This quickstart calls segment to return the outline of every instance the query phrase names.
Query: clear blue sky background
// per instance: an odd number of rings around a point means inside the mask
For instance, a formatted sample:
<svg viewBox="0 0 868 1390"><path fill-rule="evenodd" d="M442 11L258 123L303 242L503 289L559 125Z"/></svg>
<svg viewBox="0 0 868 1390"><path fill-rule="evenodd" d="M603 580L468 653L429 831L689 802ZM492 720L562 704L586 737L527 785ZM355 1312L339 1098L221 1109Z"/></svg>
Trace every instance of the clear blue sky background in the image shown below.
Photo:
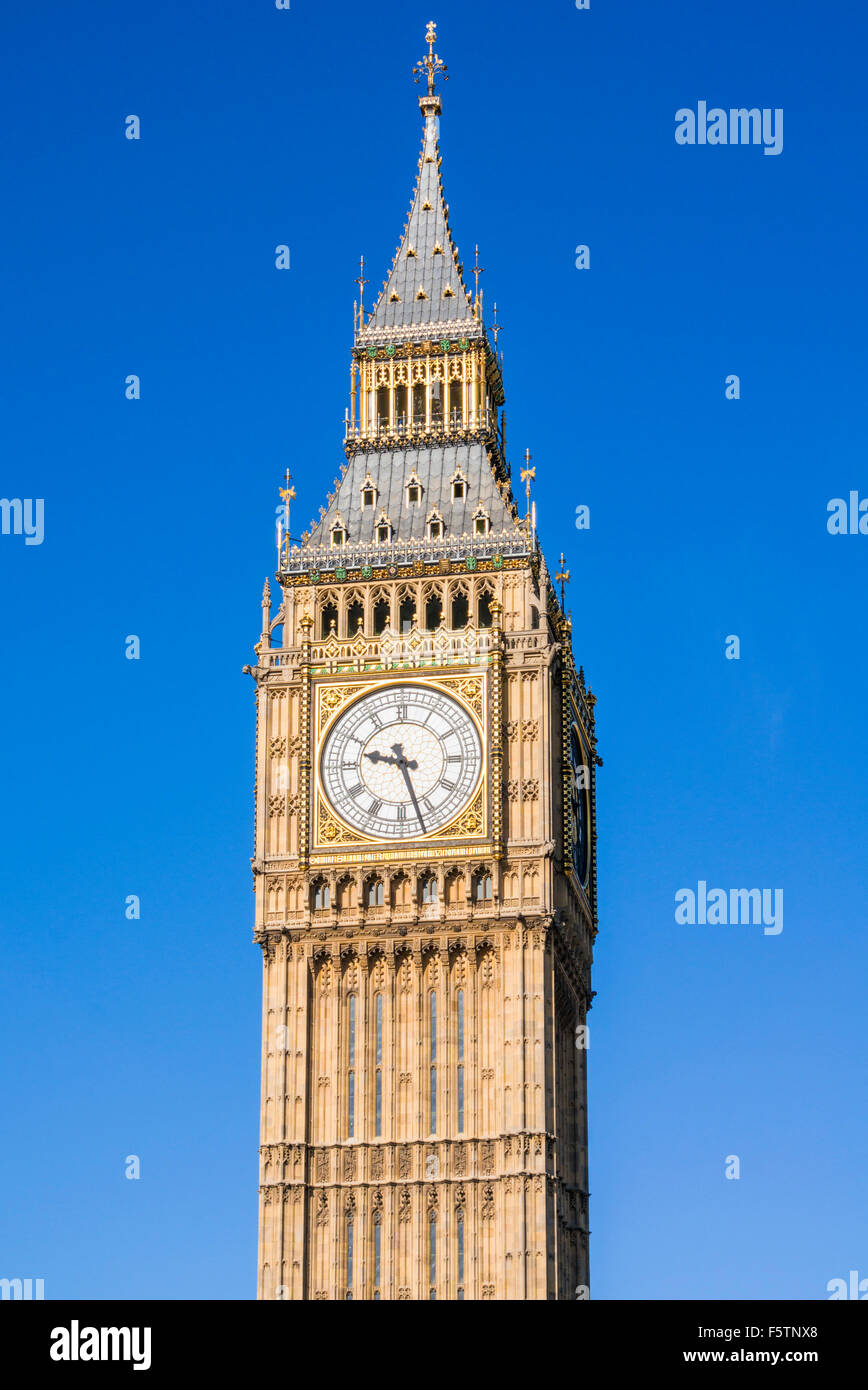
<svg viewBox="0 0 868 1390"><path fill-rule="evenodd" d="M286 464L299 480L298 529L314 514L339 467L358 256L364 253L377 289L394 253L414 179L422 126L410 73L432 16L450 73L442 125L445 182L456 238L467 261L479 240L486 295L503 320L511 459L533 449L541 536L550 559L567 553L576 649L598 696L600 917L591 1044L592 1275L595 1298L824 1298L828 1279L868 1268L868 1129L865 1121L867 537L829 537L826 501L867 486L864 15L853 4L738 0L730 6L542 3L293 3L288 14L267 1L5 6L2 22L2 495L46 499L45 544L0 537L3 1144L0 1276L45 1277L47 1297L251 1298L255 1291L260 955L251 942L253 685L241 672L259 632L261 582L273 566L273 510ZM674 112L698 103L784 108L784 152L675 145ZM673 894L698 882L784 889L784 932L676 925ZM141 1155L142 1180L124 1180L124 1156ZM726 374L741 375L742 400L724 400ZM124 400L127 374L141 375L142 401ZM291 245L292 270L274 269L274 247ZM591 270L574 269L576 244L591 245ZM741 661L724 660L726 635L741 636ZM142 660L124 659L126 635L141 636ZM124 898L141 895L141 921L125 920ZM138 144L123 138L128 113L143 122ZM592 508L587 534L571 522L578 503ZM741 1157L742 1179L724 1180L728 1154Z"/></svg>

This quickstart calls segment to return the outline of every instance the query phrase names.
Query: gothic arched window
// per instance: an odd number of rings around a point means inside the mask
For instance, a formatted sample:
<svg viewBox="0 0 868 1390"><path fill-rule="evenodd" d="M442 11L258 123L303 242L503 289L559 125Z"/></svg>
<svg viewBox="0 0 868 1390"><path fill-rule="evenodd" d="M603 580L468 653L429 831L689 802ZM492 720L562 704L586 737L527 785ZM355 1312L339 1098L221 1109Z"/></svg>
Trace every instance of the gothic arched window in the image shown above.
<svg viewBox="0 0 868 1390"><path fill-rule="evenodd" d="M442 603L439 595L433 595L427 599L425 607L425 626L428 631L434 631L440 626L442 619Z"/></svg>
<svg viewBox="0 0 868 1390"><path fill-rule="evenodd" d="M322 607L321 614L321 637L325 638L329 636L330 632L336 632L338 620L338 607L333 603L327 603Z"/></svg>
<svg viewBox="0 0 868 1390"><path fill-rule="evenodd" d="M438 380L430 382L430 399L431 421L432 425L438 425L442 424L443 418L443 384Z"/></svg>
<svg viewBox="0 0 868 1390"><path fill-rule="evenodd" d="M492 881L491 874L483 870L476 874L474 879L475 893L475 898L477 902L484 902L491 901L492 897Z"/></svg>
<svg viewBox="0 0 868 1390"><path fill-rule="evenodd" d="M390 621L390 604L388 598L382 597L374 604L373 617L374 634L379 635L384 632Z"/></svg>
<svg viewBox="0 0 868 1390"><path fill-rule="evenodd" d="M469 619L469 603L466 593L458 592L453 596L451 608L451 626L453 630L460 630L467 626Z"/></svg>
<svg viewBox="0 0 868 1390"><path fill-rule="evenodd" d="M312 886L312 907L314 911L321 911L330 909L330 888L328 882L323 879L317 879Z"/></svg>
<svg viewBox="0 0 868 1390"><path fill-rule="evenodd" d="M462 890L463 878L461 871L456 869L450 872L446 879L446 902L448 906L456 906L460 903Z"/></svg>

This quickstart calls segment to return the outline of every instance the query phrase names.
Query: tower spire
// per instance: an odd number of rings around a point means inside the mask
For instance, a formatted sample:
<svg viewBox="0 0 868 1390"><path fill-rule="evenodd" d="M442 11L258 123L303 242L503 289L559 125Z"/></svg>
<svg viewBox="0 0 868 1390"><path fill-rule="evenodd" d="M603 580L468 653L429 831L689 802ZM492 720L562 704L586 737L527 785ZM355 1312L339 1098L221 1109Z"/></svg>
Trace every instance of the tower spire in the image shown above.
<svg viewBox="0 0 868 1390"><path fill-rule="evenodd" d="M414 332L421 325L434 325L439 337L447 327L471 329L479 316L478 276L475 304L464 283L463 270L452 236L440 173L439 122L442 106L436 79L448 80L446 66L435 51L436 26L432 20L426 31L427 53L413 68L416 83L425 82L426 92L418 98L424 121L423 142L410 212L386 282L376 300L367 322L360 313L358 332L366 344L385 330Z"/></svg>

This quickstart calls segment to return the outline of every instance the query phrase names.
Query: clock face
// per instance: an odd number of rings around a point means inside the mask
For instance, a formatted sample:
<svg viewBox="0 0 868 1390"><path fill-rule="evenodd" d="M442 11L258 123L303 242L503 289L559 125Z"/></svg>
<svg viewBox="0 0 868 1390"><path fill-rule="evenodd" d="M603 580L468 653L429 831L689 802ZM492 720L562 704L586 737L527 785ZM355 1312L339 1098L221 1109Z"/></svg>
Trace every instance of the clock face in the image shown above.
<svg viewBox="0 0 868 1390"><path fill-rule="evenodd" d="M585 786L588 771L584 756L582 742L577 725L573 722L570 732L570 807L571 811L572 861L576 873L583 886L587 884L589 869L589 816L588 793Z"/></svg>
<svg viewBox="0 0 868 1390"><path fill-rule="evenodd" d="M337 719L325 741L321 758L321 785L333 808L349 826L376 839L418 838L443 828L463 809L476 789L482 769L482 747L476 725L465 708L445 692L431 687L406 684L376 689L354 701Z"/></svg>

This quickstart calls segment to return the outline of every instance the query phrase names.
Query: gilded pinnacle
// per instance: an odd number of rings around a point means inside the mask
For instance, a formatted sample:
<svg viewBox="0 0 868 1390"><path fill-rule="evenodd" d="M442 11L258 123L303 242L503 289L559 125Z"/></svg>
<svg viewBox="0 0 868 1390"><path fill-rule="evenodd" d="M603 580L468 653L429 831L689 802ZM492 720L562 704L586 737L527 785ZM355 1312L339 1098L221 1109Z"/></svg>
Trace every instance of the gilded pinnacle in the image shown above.
<svg viewBox="0 0 868 1390"><path fill-rule="evenodd" d="M435 52L434 47L436 40L436 23L432 21L427 25L426 40L428 47L428 54L415 65L413 70L414 78L417 83L427 76L427 90L429 98L436 97L435 86L435 80L438 75L442 77L444 81L448 80L447 67Z"/></svg>
<svg viewBox="0 0 868 1390"><path fill-rule="evenodd" d="M560 584L561 596L561 606L562 612L566 613L565 596L565 586L570 580L570 572L565 565L565 557L563 552L561 552L560 559L560 569L555 576L555 581Z"/></svg>

